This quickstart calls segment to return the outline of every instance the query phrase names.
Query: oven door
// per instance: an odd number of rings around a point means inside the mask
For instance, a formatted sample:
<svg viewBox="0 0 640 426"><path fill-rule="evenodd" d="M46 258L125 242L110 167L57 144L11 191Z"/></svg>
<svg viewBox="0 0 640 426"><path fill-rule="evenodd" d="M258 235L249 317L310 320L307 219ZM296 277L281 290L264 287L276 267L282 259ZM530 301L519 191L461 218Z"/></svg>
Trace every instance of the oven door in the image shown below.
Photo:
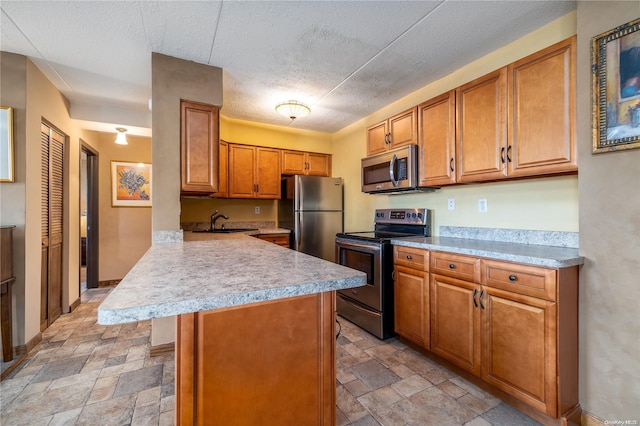
<svg viewBox="0 0 640 426"><path fill-rule="evenodd" d="M340 264L360 271L366 273L366 284L360 287L347 289L337 291L341 294L373 309L377 311L382 311L382 295L383 273L382 257L384 244L379 242L358 241L346 238L336 237L336 262Z"/></svg>

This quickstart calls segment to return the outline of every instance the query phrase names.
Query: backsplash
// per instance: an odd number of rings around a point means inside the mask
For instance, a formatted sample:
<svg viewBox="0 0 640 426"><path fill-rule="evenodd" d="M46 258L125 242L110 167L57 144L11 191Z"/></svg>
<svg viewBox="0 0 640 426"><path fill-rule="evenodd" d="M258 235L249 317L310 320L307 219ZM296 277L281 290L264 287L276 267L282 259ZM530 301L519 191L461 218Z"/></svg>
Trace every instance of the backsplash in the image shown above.
<svg viewBox="0 0 640 426"><path fill-rule="evenodd" d="M276 221L229 221L225 220L217 223L215 228L222 228L223 226L227 229L244 228L255 228L259 229L266 228L276 228ZM181 222L181 227L183 231L205 230L210 229L210 221L205 222Z"/></svg>
<svg viewBox="0 0 640 426"><path fill-rule="evenodd" d="M579 248L579 233L575 232L549 231L528 230L514 229L486 228L466 227L440 226L439 231L439 237L445 237L460 238L506 242L514 243L538 245L571 248Z"/></svg>

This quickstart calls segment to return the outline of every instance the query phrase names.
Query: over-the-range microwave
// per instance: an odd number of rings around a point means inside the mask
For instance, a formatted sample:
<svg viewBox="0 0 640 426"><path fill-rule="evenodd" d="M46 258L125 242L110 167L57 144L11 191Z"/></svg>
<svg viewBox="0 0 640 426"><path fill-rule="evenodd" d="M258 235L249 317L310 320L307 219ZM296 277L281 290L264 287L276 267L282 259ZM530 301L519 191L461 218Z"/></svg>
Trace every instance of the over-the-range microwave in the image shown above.
<svg viewBox="0 0 640 426"><path fill-rule="evenodd" d="M373 156L361 159L362 169L362 192L373 194L380 193L392 194L393 193L404 193L412 191L433 191L439 188L429 187L418 187L418 145L409 145L404 147Z"/></svg>

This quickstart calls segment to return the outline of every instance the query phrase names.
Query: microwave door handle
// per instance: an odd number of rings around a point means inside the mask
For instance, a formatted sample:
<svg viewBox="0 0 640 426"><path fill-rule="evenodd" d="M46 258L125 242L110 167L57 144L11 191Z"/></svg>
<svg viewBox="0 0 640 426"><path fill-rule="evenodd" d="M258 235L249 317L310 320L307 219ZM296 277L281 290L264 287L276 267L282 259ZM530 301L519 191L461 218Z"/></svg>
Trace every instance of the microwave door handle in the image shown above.
<svg viewBox="0 0 640 426"><path fill-rule="evenodd" d="M395 176L395 172L397 161L397 156L398 155L394 154L392 160L390 161L389 172L390 179L394 187L397 187L399 183L399 180L396 180Z"/></svg>

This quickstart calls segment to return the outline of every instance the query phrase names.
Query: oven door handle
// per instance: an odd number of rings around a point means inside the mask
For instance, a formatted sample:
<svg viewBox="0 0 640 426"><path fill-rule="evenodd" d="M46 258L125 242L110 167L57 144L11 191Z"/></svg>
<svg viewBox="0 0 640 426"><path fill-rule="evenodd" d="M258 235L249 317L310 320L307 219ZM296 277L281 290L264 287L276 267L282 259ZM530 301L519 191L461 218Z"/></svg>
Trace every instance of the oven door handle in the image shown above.
<svg viewBox="0 0 640 426"><path fill-rule="evenodd" d="M397 187L399 184L399 179L396 179L395 174L395 170L397 166L397 160L398 162L397 156L398 155L394 154L390 162L389 171L390 180L394 187Z"/></svg>
<svg viewBox="0 0 640 426"><path fill-rule="evenodd" d="M376 243L362 243L356 242L352 240L347 241L336 239L336 243L340 248L349 249L357 249L361 251L369 253L376 254L380 253L381 249L380 245Z"/></svg>

